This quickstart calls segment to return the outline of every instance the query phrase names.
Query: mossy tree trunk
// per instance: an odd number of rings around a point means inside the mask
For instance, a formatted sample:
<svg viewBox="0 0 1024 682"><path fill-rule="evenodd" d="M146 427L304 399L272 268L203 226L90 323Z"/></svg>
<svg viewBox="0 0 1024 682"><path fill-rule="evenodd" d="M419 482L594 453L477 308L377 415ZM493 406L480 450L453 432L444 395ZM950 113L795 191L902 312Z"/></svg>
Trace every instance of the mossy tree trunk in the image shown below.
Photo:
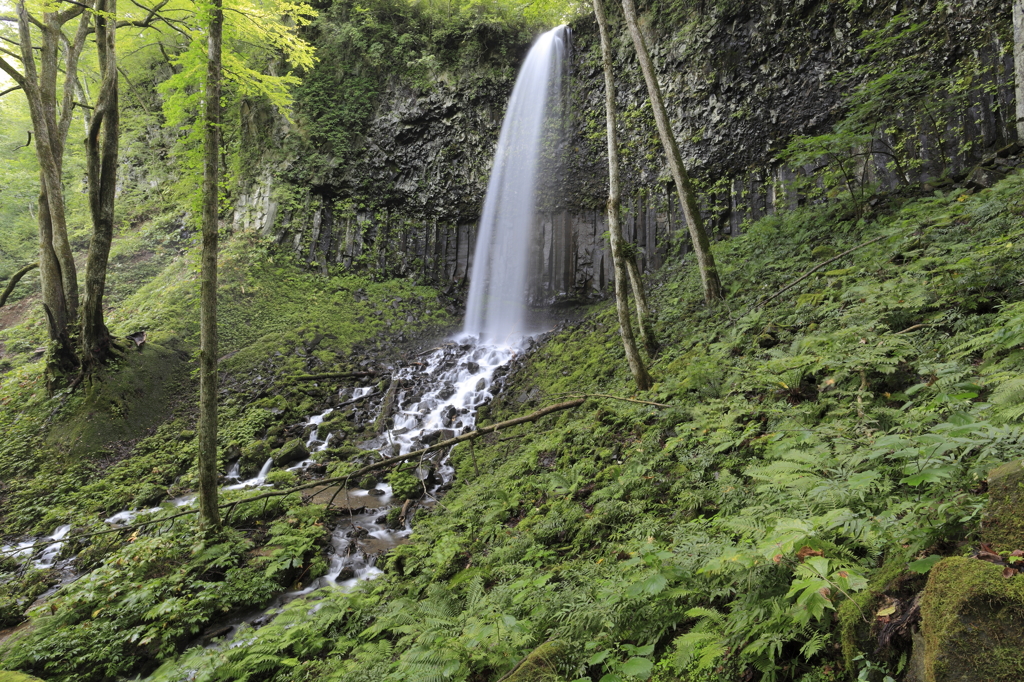
<svg viewBox="0 0 1024 682"><path fill-rule="evenodd" d="M103 318L103 299L108 260L113 236L114 211L119 139L119 102L116 45L116 0L96 0L96 45L101 78L101 88L89 123L86 141L89 201L93 227L86 265L82 318L82 357L83 371L88 371L104 361L110 355L112 340Z"/></svg>
<svg viewBox="0 0 1024 682"><path fill-rule="evenodd" d="M206 532L217 532L221 524L218 506L217 467L217 446L218 424L217 418L218 350L217 319L217 276L219 215L219 177L221 58L223 15L221 0L212 0L209 9L208 44L208 59L205 90L206 99L205 120L202 244L201 267L200 391L199 442L199 503L201 520Z"/></svg>
<svg viewBox="0 0 1024 682"><path fill-rule="evenodd" d="M611 49L604 10L601 0L593 0L594 12L599 27L606 92L606 111L609 171L609 196L607 206L608 224L615 275L614 281L619 329L630 369L639 390L648 390L653 382L638 352L631 325L627 291L628 283L620 221L620 192L618 146L616 119L615 89Z"/></svg>
<svg viewBox="0 0 1024 682"><path fill-rule="evenodd" d="M635 258L626 258L625 260L637 313L638 323L638 330L641 342L650 356L654 355L659 347L653 329L653 318L646 295L640 270Z"/></svg>
<svg viewBox="0 0 1024 682"><path fill-rule="evenodd" d="M705 301L709 303L725 298L696 196L682 160L680 151L670 124L651 59L638 24L634 0L622 0L625 18L646 83L656 123L690 234L701 276Z"/></svg>
<svg viewBox="0 0 1024 682"><path fill-rule="evenodd" d="M28 103L37 157L40 165L40 187L38 221L40 250L40 269L43 303L54 352L50 361L50 372L57 375L72 371L78 364L70 338L78 313L79 296L76 266L67 233L62 178L63 151L74 109L74 77L65 77L61 97L58 102L58 73L75 74L89 28L90 13L84 11L87 5L76 3L58 12L44 12L40 18L31 15L22 0L15 5L21 72L11 63L0 57L0 68L22 88ZM70 41L63 33L63 27L76 19L78 23L74 37Z"/></svg>

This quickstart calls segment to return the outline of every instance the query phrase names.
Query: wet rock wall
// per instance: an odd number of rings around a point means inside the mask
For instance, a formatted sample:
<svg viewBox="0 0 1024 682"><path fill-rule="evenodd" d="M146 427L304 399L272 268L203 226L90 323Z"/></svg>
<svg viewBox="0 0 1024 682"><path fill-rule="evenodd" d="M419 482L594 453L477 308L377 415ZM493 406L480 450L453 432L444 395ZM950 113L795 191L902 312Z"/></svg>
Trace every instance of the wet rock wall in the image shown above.
<svg viewBox="0 0 1024 682"><path fill-rule="evenodd" d="M843 100L858 81L839 78L865 61L863 30L882 27L900 12L928 14L937 32L948 36L945 46L922 46L922 67L951 71L973 59L975 77L936 115L911 111L857 149L856 182L892 188L902 184L943 186L950 179L963 180L980 161L1014 141L1012 55L1009 48L1010 8L1009 0L967 0L937 9L929 4L865 1L853 12L850 3L770 0L717 3L682 0L693 11L674 14L648 8L644 25L678 141L700 189L707 228L715 238L739 234L747 221L808 201L825 191L825 164L788 165L782 153L792 136L825 134L843 113ZM475 229L504 108L516 72L512 64L505 72L451 84L442 81L428 94L397 87L389 90L369 130L360 159L325 181L299 187L285 180L294 157L255 174L236 203L234 228L258 230L293 249L313 267L367 268L383 277L409 277L459 290L471 269ZM558 150L562 165L545 186L550 190L538 215L533 255L537 275L532 294L537 303L604 295L612 278L603 207L607 186L602 74L595 25L587 18L576 22L568 68L567 119ZM688 241L647 102L646 89L627 35L620 29L615 40L626 238L638 245L643 268L652 272L668 258L686 257ZM901 140L907 149L902 164L894 164L891 151Z"/></svg>

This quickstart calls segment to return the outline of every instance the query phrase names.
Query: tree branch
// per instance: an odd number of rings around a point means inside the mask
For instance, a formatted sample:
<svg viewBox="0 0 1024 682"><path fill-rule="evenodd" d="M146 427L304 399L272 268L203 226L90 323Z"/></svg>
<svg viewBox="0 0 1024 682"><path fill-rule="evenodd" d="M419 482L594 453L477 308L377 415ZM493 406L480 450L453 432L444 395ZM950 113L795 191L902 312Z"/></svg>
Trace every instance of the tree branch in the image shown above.
<svg viewBox="0 0 1024 682"><path fill-rule="evenodd" d="M28 136L25 145L20 145L22 146L15 147L13 151L27 147L31 144L32 138L32 134L33 134L31 130L27 131Z"/></svg>
<svg viewBox="0 0 1024 682"><path fill-rule="evenodd" d="M23 86L24 85L25 77L6 61L2 58L0 58L0 69L7 73L16 83ZM17 58L20 62L20 57Z"/></svg>
<svg viewBox="0 0 1024 682"><path fill-rule="evenodd" d="M431 452L453 446L466 441L478 438L489 433L521 424L535 421L551 413L580 406L585 402L585 397L574 400L549 406L525 416L482 427L476 430L404 455L384 459L342 476L323 479L284 490L267 492L250 498L244 498L220 505L220 508L231 506L233 511L234 506L266 498L290 494L304 489L356 479L369 472L422 456ZM230 511L224 517L229 518Z"/></svg>
<svg viewBox="0 0 1024 682"><path fill-rule="evenodd" d="M894 235L885 234L860 244L852 248L847 250L807 271L799 277L768 298L754 305L752 309L760 308L795 286L819 270L851 253L864 247L890 237Z"/></svg>
<svg viewBox="0 0 1024 682"><path fill-rule="evenodd" d="M10 279L5 289L1 295L0 293L0 307L3 307L6 303L8 298L17 284L27 273L36 268L39 267L39 263L37 262L28 265L16 272Z"/></svg>
<svg viewBox="0 0 1024 682"><path fill-rule="evenodd" d="M23 89L22 85L17 85L0 92L0 97L15 91ZM28 134L30 135L29 140L31 140L31 132ZM20 147L14 148L19 149Z"/></svg>

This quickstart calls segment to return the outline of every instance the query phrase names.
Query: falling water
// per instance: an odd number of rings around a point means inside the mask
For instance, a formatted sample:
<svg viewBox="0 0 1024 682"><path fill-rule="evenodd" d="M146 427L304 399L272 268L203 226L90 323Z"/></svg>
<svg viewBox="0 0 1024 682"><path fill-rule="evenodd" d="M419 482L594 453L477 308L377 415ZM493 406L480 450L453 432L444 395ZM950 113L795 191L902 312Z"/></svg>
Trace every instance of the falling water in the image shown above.
<svg viewBox="0 0 1024 682"><path fill-rule="evenodd" d="M535 213L539 162L550 103L556 101L561 87L561 64L567 38L566 27L560 26L540 36L531 49L521 69L513 90L501 131L480 222L472 270L464 331L492 342L506 343L510 337L527 333L525 318L530 244Z"/></svg>

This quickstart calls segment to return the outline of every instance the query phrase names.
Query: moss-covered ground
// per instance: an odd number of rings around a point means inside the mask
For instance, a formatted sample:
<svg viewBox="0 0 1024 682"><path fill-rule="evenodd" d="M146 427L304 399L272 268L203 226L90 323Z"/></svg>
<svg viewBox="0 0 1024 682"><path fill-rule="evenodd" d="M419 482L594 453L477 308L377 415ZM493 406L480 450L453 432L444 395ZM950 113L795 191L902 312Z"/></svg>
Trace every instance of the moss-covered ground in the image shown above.
<svg viewBox="0 0 1024 682"><path fill-rule="evenodd" d="M704 307L695 269L670 262L652 285L661 350L650 362L657 386L639 397L660 407L595 396L583 405L455 449L456 483L437 505L415 511L413 538L379 562L386 574L351 593L321 591L289 605L270 624L238 634L230 648L181 648L218 615L265 602L271 584L293 583L318 560L325 511L290 497L262 515L234 518L229 536L215 547L198 544L187 522L159 537L143 532L129 545L94 549L97 569L33 611L31 627L0 646L0 666L59 680L118 679L141 673L155 680L495 680L519 665L514 679L707 681L880 679L905 669L909 638L879 637L920 584L932 557L968 555L978 540L989 469L1021 456L1024 352L1024 178L1014 176L990 190L816 205L763 219L715 250L730 296L723 305ZM351 349L416 313L380 305L389 296L416 311L432 294L409 285L300 274L257 245L224 256L235 275L225 276L225 443L251 444L269 429L257 411L278 401L297 418L323 398L279 377L348 367ZM8 400L24 395L31 430L4 410L2 426L25 440L3 449L4 510L14 527L49 531L56 521L82 521L188 484L193 448L187 407L167 406L172 415L123 458L103 468L93 459L58 454L38 433L47 418L59 424L88 403L87 392L50 418L54 403L34 388L32 363L10 371L2 388ZM483 418L496 422L577 395L633 396L612 310L606 306L550 338L528 358ZM144 325L162 347L189 351L195 327L170 321L194 319L193 270L178 260L130 297L139 316L116 320L120 332ZM863 244L778 297L772 295L812 267Z"/></svg>

